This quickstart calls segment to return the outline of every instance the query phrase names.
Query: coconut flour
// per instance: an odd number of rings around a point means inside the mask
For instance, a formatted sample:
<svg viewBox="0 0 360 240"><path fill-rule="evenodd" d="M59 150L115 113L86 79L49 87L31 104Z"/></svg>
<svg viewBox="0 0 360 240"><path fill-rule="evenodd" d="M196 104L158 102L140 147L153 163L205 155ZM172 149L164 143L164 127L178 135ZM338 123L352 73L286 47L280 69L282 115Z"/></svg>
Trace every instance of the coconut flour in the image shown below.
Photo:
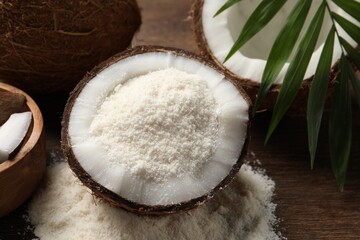
<svg viewBox="0 0 360 240"><path fill-rule="evenodd" d="M217 113L218 109L216 101L206 82L200 75L187 73L173 68L169 68L148 73L129 80L115 88L113 92L104 100L93 120L89 132L92 140L104 148L108 152L110 162L116 165L121 164L133 173L148 180L163 181L170 176L180 177L184 174L195 175L204 163L210 159L215 150L218 131Z"/></svg>
<svg viewBox="0 0 360 240"><path fill-rule="evenodd" d="M103 202L99 201L92 196L87 188L82 185L65 163L57 163L48 168L46 177L43 187L35 197L30 205L29 212L30 221L34 226L35 234L42 240L77 240L81 239L92 240L139 240L143 239L158 240L188 239L205 240L230 239L253 240L268 240L282 239L276 233L273 228L277 221L274 213L276 205L271 202L275 186L274 182L265 175L253 169L248 165L243 165L240 171L229 187L219 193L205 205L189 212L162 217L156 217L138 216L119 209L114 208Z"/></svg>

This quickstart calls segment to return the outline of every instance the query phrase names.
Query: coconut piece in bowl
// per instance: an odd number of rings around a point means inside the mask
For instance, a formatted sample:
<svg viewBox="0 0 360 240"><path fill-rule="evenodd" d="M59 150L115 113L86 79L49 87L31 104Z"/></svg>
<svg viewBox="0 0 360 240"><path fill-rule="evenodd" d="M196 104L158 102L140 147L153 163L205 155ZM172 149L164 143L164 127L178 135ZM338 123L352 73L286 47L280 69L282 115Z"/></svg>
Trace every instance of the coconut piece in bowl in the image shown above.
<svg viewBox="0 0 360 240"><path fill-rule="evenodd" d="M25 102L24 113L20 113L20 117L19 121L25 124L20 127L10 134L17 132L22 136L25 131L26 133L23 139L19 137L21 144L17 147L16 151L11 154L8 159L0 164L0 217L9 213L22 204L32 193L36 188L42 177L45 171L46 165L46 149L45 142L46 142L42 115L37 105L29 95L14 87L0 82L0 89L24 96L26 101ZM12 139L14 140L14 136L10 136L7 140ZM25 127L31 120L28 128ZM17 119L15 123L19 123ZM6 146L9 142L5 142Z"/></svg>

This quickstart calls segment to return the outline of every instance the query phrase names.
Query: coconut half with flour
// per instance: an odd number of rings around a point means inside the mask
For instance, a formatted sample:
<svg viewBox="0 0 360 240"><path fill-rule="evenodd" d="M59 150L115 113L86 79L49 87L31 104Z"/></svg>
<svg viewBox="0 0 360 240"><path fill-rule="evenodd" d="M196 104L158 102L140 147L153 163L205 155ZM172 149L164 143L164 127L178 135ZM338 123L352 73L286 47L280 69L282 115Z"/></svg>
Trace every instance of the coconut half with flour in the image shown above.
<svg viewBox="0 0 360 240"><path fill-rule="evenodd" d="M287 1L280 11L269 23L266 27L257 34L227 61L223 63L228 53L238 37L241 30L252 13L261 1L259 0L243 0L229 8L219 15L214 17L215 13L222 7L226 0L196 0L193 6L193 26L199 48L202 54L211 59L219 66L241 82L243 87L253 101L256 97L268 56L275 39L291 11L297 2L293 0ZM300 110L305 108L308 91L328 33L332 25L331 19L327 13L326 13L318 41L306 72L304 81L292 106L294 110ZM286 63L279 75L274 86L270 91L261 108L272 108L275 102L282 82L290 63ZM360 25L357 21L332 2L328 1L331 10L349 20L355 24ZM312 4L303 30L307 28L316 11L322 2L321 0L313 0ZM332 64L334 67L341 54L341 49L336 38L333 55ZM338 33L352 45L355 47L356 43L341 27L337 25ZM335 69L333 67L331 78L333 78ZM299 35L302 36L304 32Z"/></svg>
<svg viewBox="0 0 360 240"><path fill-rule="evenodd" d="M65 108L62 123L62 148L71 168L83 183L96 195L113 205L142 214L167 214L190 209L202 204L230 182L239 169L247 148L249 125L249 113L250 101L239 85L223 74L219 69L193 54L182 50L158 47L138 47L122 53L106 61L86 75L72 93Z"/></svg>

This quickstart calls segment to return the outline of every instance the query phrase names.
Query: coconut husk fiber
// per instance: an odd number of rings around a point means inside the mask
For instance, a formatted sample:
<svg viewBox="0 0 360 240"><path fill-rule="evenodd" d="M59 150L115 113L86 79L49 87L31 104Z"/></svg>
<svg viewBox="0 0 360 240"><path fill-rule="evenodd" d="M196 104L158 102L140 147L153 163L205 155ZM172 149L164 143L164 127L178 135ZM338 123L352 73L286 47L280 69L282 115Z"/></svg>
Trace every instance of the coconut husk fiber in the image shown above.
<svg viewBox="0 0 360 240"><path fill-rule="evenodd" d="M9 83L31 93L49 93L61 90L71 90L83 76L86 72L105 59L128 47L134 34L140 25L141 21L139 9L135 0L79 0L75 1L65 0L31 0L27 1L17 0L0 0L0 81Z"/></svg>

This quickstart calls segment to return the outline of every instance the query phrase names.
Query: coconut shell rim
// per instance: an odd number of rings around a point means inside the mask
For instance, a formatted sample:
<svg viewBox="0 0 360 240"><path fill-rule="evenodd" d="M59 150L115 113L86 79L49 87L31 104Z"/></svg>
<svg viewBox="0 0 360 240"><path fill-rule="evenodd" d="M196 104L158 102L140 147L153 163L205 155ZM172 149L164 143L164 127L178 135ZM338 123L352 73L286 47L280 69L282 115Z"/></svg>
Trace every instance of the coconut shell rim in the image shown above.
<svg viewBox="0 0 360 240"><path fill-rule="evenodd" d="M71 169L84 185L92 190L93 194L112 205L138 214L159 215L170 214L189 210L201 205L213 197L215 193L228 185L233 179L239 170L246 155L249 142L250 124L250 111L252 104L250 99L242 88L229 76L225 76L238 90L249 105L249 119L247 123L247 129L244 143L239 157L237 161L232 167L228 175L212 189L207 193L199 197L175 204L163 205L147 205L134 202L123 197L107 189L103 186L92 179L90 175L83 169L77 160L71 147L68 131L70 114L76 99L81 91L90 80L107 67L114 63L135 55L152 52L160 52L171 53L175 55L184 57L198 61L224 75L221 69L206 60L195 54L187 51L175 48L156 46L140 46L126 50L114 56L103 62L85 75L72 92L65 107L62 121L61 140L62 151Z"/></svg>

